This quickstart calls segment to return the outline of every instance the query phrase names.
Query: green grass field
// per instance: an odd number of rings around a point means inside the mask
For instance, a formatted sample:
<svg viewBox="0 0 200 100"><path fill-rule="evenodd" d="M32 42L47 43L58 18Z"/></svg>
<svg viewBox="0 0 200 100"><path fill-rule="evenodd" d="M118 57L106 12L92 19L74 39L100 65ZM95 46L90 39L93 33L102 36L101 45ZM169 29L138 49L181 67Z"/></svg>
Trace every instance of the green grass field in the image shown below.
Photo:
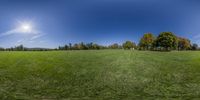
<svg viewBox="0 0 200 100"><path fill-rule="evenodd" d="M91 51L61 51L39 52L0 52L0 99L12 100L13 99L36 99L34 100L43 99L67 99L72 100L85 99L85 100L89 99L93 100L96 99L100 100L105 99L122 100L137 99L153 99L151 100L160 99L196 99L200 98L200 52L196 51L168 52L133 51L119 50L107 50Z"/></svg>

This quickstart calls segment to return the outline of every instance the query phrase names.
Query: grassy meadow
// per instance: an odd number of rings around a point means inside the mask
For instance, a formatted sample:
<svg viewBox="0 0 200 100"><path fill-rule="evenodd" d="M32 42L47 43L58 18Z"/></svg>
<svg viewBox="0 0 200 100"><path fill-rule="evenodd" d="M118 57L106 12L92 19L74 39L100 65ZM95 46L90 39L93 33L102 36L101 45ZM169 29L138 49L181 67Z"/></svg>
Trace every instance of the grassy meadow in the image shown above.
<svg viewBox="0 0 200 100"><path fill-rule="evenodd" d="M200 51L183 51L163 52L141 51L117 50L88 50L86 51L53 51L41 52L37 51L33 52L0 52L0 99L3 100L21 99L36 100L40 99L51 100L57 99L76 100L89 100L87 99L96 100L124 100L135 99L139 100L144 99L150 99L154 100L159 99L196 99L200 98Z"/></svg>

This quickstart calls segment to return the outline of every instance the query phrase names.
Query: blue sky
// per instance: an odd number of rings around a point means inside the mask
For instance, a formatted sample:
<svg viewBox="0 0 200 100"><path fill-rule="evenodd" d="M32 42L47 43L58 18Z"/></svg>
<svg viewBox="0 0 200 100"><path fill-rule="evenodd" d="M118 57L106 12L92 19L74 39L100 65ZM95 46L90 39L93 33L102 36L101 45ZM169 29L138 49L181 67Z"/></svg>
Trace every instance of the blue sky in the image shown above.
<svg viewBox="0 0 200 100"><path fill-rule="evenodd" d="M68 43L83 42L93 42L105 45L108 45L112 43L121 43L126 40L130 40L138 43L139 39L144 33L149 32L153 33L156 35L163 31L170 31L175 33L176 35L189 38L194 42L200 44L200 1L198 0L131 0L0 0L0 47L9 47L21 44L25 45L27 47L45 47L54 48ZM16 31L16 29L20 28L24 23L29 23L31 27L31 32L26 33L21 31Z"/></svg>

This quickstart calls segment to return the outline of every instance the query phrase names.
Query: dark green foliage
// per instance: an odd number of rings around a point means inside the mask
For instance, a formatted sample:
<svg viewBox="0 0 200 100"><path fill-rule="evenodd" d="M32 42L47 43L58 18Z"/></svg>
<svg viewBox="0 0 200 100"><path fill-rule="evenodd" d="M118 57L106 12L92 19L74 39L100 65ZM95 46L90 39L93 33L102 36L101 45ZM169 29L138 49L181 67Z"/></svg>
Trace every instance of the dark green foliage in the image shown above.
<svg viewBox="0 0 200 100"><path fill-rule="evenodd" d="M70 42L69 44L69 50L73 49L72 48L72 44Z"/></svg>
<svg viewBox="0 0 200 100"><path fill-rule="evenodd" d="M135 43L130 41L125 41L127 42L123 43L122 47L125 49L127 49L136 48L136 44Z"/></svg>
<svg viewBox="0 0 200 100"><path fill-rule="evenodd" d="M4 51L5 49L1 47L0 46L0 51Z"/></svg>
<svg viewBox="0 0 200 100"><path fill-rule="evenodd" d="M121 46L119 44L115 43L113 44L108 46L109 49L121 49Z"/></svg>
<svg viewBox="0 0 200 100"><path fill-rule="evenodd" d="M76 42L72 47L73 50L79 50L79 46Z"/></svg>
<svg viewBox="0 0 200 100"><path fill-rule="evenodd" d="M18 45L20 46L16 46L14 49L14 50L19 51L24 51L24 46L22 45Z"/></svg>
<svg viewBox="0 0 200 100"><path fill-rule="evenodd" d="M60 50L69 50L69 46L67 45L63 46L64 47L60 46L57 48Z"/></svg>
<svg viewBox="0 0 200 100"><path fill-rule="evenodd" d="M95 43L91 43L93 42L89 43L86 44L82 42L80 43L75 43L73 46L71 43L72 46L70 50L95 50L102 49L103 46L99 45Z"/></svg>
<svg viewBox="0 0 200 100"><path fill-rule="evenodd" d="M156 46L160 48L162 49L160 50L167 50L165 51L176 49L177 45L178 45L177 42L178 42L176 36L171 32L164 32L160 33L156 40Z"/></svg>
<svg viewBox="0 0 200 100"><path fill-rule="evenodd" d="M198 50L198 44L194 44L196 43L192 44L192 48L191 46L192 50Z"/></svg>

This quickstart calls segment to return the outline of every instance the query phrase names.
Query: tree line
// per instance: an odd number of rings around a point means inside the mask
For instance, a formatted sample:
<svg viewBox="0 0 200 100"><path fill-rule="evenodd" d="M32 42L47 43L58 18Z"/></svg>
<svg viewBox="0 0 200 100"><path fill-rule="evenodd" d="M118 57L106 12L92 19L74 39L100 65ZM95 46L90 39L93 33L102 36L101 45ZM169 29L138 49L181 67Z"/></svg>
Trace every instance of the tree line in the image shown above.
<svg viewBox="0 0 200 100"><path fill-rule="evenodd" d="M112 44L108 46L103 46L96 44L91 43L85 44L83 42L76 44L75 44L72 46L71 44L59 47L59 50L80 50L97 49L131 49L144 50L161 51L179 50L197 50L199 49L197 44L195 43L192 44L190 40L186 38L177 36L174 33L170 32L161 32L157 37L155 36L151 33L145 33L140 40L137 46L136 43L131 41L126 41L122 44L121 45L117 43Z"/></svg>
<svg viewBox="0 0 200 100"><path fill-rule="evenodd" d="M190 40L186 38L182 37L179 37L174 34L175 33L169 32L161 32L156 38L152 33L148 33L144 34L142 38L141 38L139 43L138 45L138 49L141 50L157 50L162 51L179 50L196 50L198 49L198 45L195 43L192 44Z"/></svg>
<svg viewBox="0 0 200 100"><path fill-rule="evenodd" d="M94 43L93 42L89 43L85 43L81 42L82 43L75 43L73 46L70 42L69 45L60 46L59 45L58 50L93 50L108 49L130 49L135 48L137 47L135 43L131 41L127 41L121 45L117 43L112 44L108 46L105 46Z"/></svg>
<svg viewBox="0 0 200 100"><path fill-rule="evenodd" d="M29 48L22 46L24 45L21 45L17 46L9 48L0 48L0 51L47 51L54 50L56 49L42 48Z"/></svg>
<svg viewBox="0 0 200 100"><path fill-rule="evenodd" d="M190 40L186 38L176 36L174 33L170 32L162 32L157 36L155 36L151 33L145 33L140 40L138 44L137 44L134 42L130 41L126 41L122 44L114 43L110 45L106 46L91 42L92 43L84 43L84 42L72 44L73 43L66 44L63 46L59 46L59 47L54 49L42 48L27 48L22 45L16 46L17 47L5 48L0 48L1 51L41 51L60 50L91 50L110 49L125 49L129 50L131 49L144 50L161 51L182 50L197 50L199 49L197 44L196 43L192 44Z"/></svg>

